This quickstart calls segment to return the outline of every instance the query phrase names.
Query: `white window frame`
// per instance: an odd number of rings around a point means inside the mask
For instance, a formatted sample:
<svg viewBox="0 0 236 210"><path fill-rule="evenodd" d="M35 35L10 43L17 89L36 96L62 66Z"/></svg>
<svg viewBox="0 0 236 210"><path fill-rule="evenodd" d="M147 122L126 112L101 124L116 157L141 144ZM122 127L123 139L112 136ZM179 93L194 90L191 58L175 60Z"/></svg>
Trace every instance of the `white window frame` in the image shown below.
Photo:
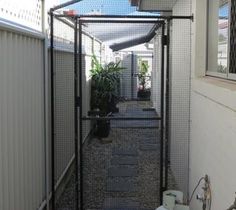
<svg viewBox="0 0 236 210"><path fill-rule="evenodd" d="M229 14L228 18L229 22L228 33L228 44L227 61L227 71L226 73L222 73L210 71L208 69L208 46L209 34L208 30L209 20L209 1L211 1L212 0L207 0L207 43L206 52L207 60L206 58L207 63L206 64L207 68L206 75L209 76L217 77L230 80L236 80L236 73L231 73L229 72L230 62L230 38L231 32L230 34L231 17L231 0L229 0Z"/></svg>

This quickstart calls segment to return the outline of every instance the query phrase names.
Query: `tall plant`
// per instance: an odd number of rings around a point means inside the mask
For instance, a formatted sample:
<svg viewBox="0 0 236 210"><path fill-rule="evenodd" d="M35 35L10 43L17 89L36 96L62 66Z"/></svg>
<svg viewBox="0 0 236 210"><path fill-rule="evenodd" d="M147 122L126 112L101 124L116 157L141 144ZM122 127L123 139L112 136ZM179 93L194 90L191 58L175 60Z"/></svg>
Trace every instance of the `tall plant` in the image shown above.
<svg viewBox="0 0 236 210"><path fill-rule="evenodd" d="M109 104L110 103L113 96L117 96L117 92L118 86L120 80L120 76L121 70L125 69L121 67L120 66L120 62L116 63L112 62L108 63L109 64L102 65L95 56L92 57L93 67L90 72L91 72L92 85L91 100L91 107L92 109L99 108L102 112L106 113L108 112Z"/></svg>

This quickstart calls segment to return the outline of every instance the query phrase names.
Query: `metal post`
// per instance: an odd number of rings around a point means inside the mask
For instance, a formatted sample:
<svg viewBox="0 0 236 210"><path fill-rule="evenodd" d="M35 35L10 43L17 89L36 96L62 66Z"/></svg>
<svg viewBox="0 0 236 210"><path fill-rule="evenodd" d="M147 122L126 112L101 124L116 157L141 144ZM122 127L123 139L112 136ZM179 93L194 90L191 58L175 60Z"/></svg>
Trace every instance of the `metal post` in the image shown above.
<svg viewBox="0 0 236 210"><path fill-rule="evenodd" d="M164 66L165 56L165 49L164 45L165 31L165 23L163 23L162 26L162 42L161 57L162 55L161 62L161 119L161 129L160 150L160 204L162 204L163 182L163 156L164 134L164 72L165 64Z"/></svg>
<svg viewBox="0 0 236 210"><path fill-rule="evenodd" d="M51 22L50 29L50 66L51 88L51 183L52 197L51 195L52 210L55 210L55 166L54 145L55 141L54 136L55 129L54 120L55 120L54 113L54 24L53 20L54 16L52 10L50 13L50 18Z"/></svg>
<svg viewBox="0 0 236 210"><path fill-rule="evenodd" d="M168 20L167 23L167 47L166 52L167 56L166 67L166 114L165 121L166 119L165 126L165 140L166 138L165 145L165 189L169 188L168 187L168 174L169 156L169 98L170 100L169 96L170 92L169 93L170 85L170 20Z"/></svg>
<svg viewBox="0 0 236 210"><path fill-rule="evenodd" d="M80 210L83 210L83 123L82 119L83 115L83 88L83 83L82 85L83 80L82 75L83 75L82 64L82 22L80 18L79 21L79 60L79 91L80 103L80 107L79 116L80 114L79 120L80 138L79 137L80 145L79 143L80 149L79 153L80 155Z"/></svg>
<svg viewBox="0 0 236 210"><path fill-rule="evenodd" d="M134 52L132 52L131 57L131 98L133 101L134 97L134 93L133 95L134 89Z"/></svg>
<svg viewBox="0 0 236 210"><path fill-rule="evenodd" d="M77 24L78 26L77 18L75 18L74 27L74 120L75 138L75 143L74 141L75 147L75 180L76 184L75 187L76 205L76 209L79 209L79 200L78 202L79 194L79 176L78 172L79 170L78 166L79 162L78 147L78 109L78 102L77 104L78 98L78 63L77 58L78 44L78 40L77 35L78 37L77 30L78 32Z"/></svg>

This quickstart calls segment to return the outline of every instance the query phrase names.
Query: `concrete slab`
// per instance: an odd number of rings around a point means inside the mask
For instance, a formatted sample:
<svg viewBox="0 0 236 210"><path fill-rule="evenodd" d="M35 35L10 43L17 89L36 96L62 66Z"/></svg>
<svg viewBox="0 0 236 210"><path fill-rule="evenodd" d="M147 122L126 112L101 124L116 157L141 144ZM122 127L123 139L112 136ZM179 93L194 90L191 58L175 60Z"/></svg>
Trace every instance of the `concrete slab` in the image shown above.
<svg viewBox="0 0 236 210"><path fill-rule="evenodd" d="M139 148L141 151L158 151L160 149L159 145L155 144L141 144Z"/></svg>
<svg viewBox="0 0 236 210"><path fill-rule="evenodd" d="M137 149L135 148L124 149L122 148L113 148L112 150L112 154L115 155L124 155L133 156L137 156L138 154Z"/></svg>

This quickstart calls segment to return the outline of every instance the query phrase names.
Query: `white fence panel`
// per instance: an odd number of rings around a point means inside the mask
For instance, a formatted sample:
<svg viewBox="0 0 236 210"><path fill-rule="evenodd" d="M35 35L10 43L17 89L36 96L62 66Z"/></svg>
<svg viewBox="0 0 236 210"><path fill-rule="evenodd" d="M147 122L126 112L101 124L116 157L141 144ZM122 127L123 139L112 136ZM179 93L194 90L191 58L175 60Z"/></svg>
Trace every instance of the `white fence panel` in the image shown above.
<svg viewBox="0 0 236 210"><path fill-rule="evenodd" d="M20 0L22 1L16 0L0 0L0 17L6 20L11 21L18 24L40 31L42 30L42 0Z"/></svg>

